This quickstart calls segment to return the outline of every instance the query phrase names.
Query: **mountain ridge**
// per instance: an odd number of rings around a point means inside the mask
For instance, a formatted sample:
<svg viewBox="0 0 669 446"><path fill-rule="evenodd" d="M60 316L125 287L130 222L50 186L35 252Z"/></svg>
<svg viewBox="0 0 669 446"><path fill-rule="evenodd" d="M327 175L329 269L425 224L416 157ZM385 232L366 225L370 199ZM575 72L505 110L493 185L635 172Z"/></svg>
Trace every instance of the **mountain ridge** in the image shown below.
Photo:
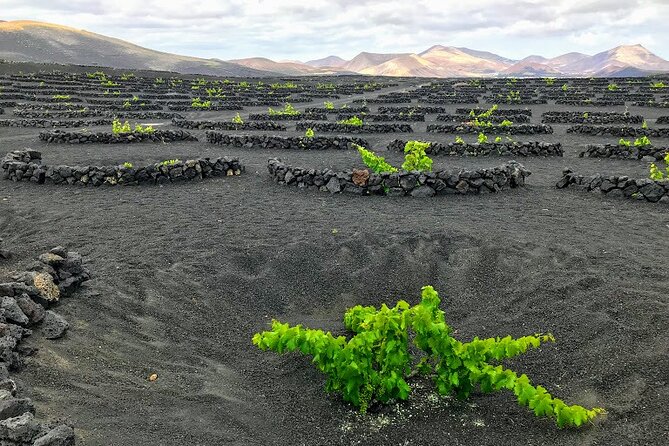
<svg viewBox="0 0 669 446"><path fill-rule="evenodd" d="M321 75L358 74L392 76L445 77L525 76L620 76L631 73L642 75L669 72L669 61L661 58L639 44L617 46L593 55L571 52L550 58L539 55L531 55L519 60L511 59L486 51L436 44L421 52L376 53L363 51L349 60L333 55L305 62L295 61L275 61L261 56L229 60L196 58L148 49L120 39L62 25L25 20L13 21L0 21L0 58L9 61L101 66L116 68L172 71L187 74L258 77L276 75Z"/></svg>

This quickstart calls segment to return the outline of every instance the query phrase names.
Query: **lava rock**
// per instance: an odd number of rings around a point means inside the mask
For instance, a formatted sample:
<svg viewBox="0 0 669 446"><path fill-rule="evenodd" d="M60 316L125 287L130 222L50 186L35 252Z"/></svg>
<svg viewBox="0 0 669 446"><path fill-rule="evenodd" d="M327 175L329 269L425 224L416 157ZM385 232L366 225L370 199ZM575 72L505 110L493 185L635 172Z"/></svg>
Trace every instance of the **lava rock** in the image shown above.
<svg viewBox="0 0 669 446"><path fill-rule="evenodd" d="M51 430L45 435L37 438L32 446L71 446L75 445L75 434L73 429L69 426L61 424Z"/></svg>
<svg viewBox="0 0 669 446"><path fill-rule="evenodd" d="M50 310L47 310L42 325L42 331L47 339L57 339L63 336L69 328L69 324L63 317L56 313Z"/></svg>

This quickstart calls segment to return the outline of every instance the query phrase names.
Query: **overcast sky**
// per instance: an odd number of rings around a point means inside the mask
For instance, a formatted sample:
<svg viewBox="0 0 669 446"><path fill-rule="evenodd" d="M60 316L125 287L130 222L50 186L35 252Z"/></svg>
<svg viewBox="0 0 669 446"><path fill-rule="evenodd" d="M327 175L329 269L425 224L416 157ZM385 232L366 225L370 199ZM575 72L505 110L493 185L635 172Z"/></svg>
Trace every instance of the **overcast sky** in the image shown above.
<svg viewBox="0 0 669 446"><path fill-rule="evenodd" d="M661 57L669 59L669 0L450 0L446 1L414 0L231 0L180 1L160 0L0 0L0 20L28 19L62 24L126 40L153 49L201 57L227 59L261 56L277 60L293 59L302 61L335 55L348 59L360 52L420 52L435 44L459 46L488 51L516 59L535 54L552 57L571 51L593 54L619 45L640 43Z"/></svg>

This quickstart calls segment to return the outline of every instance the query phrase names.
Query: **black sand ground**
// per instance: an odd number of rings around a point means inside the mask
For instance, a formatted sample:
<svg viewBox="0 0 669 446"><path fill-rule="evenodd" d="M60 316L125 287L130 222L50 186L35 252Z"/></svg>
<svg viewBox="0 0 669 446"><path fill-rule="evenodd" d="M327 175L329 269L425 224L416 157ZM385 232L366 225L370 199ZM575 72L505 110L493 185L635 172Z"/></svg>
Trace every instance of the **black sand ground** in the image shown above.
<svg viewBox="0 0 669 446"><path fill-rule="evenodd" d="M658 445L669 441L668 293L669 211L666 206L553 188L564 166L586 174L597 172L647 176L647 166L641 162L579 159L576 155L585 142L612 142L618 139L568 135L556 124L556 133L535 139L564 142L565 158L518 159L533 172L525 189L484 196L448 196L422 200L349 196L300 191L271 183L266 171L266 158L278 156L299 166L361 167L356 152L282 152L228 149L203 142L165 145L44 145L36 140L37 130L0 128L1 152L28 146L42 151L46 164L101 164L237 154L247 166L247 175L160 187L74 188L0 181L0 234L17 259L0 264L0 276L25 264L37 254L60 243L83 254L95 277L57 310L73 324L66 337L53 343L35 335L29 342L40 350L17 376L30 387L42 417L68 420L75 425L81 445ZM569 403L606 407L608 416L581 430L561 430L516 404L511 393L477 394L465 402L437 396L428 383L413 381L414 391L408 403L377 409L365 417L323 390L324 379L305 357L261 352L251 344L251 337L273 318L344 334L341 320L345 309L356 304L392 303L401 298L417 303L421 285L432 284L440 291L447 316L459 339L551 331L558 341L506 363ZM437 157L436 164L452 166L493 166L505 161L498 157L478 159ZM544 110L576 110L580 107L533 106L535 123ZM376 150L400 135L369 136ZM417 133L411 138L451 141L455 136ZM651 119L663 112L651 109L630 109ZM199 113L212 119L230 114ZM146 378L154 372L160 377L153 383Z"/></svg>

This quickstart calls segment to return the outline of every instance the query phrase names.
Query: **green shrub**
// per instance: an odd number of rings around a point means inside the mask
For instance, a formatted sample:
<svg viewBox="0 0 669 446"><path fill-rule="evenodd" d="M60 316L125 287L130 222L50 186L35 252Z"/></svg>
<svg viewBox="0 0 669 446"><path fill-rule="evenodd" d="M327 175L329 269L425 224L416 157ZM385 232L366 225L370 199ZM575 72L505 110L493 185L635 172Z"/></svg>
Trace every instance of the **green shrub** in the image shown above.
<svg viewBox="0 0 669 446"><path fill-rule="evenodd" d="M335 108L335 107L333 103L334 102L326 101L325 100L324 105L325 109L331 110Z"/></svg>
<svg viewBox="0 0 669 446"><path fill-rule="evenodd" d="M502 138L499 136L497 136L494 141L496 143L500 143L502 142Z"/></svg>
<svg viewBox="0 0 669 446"><path fill-rule="evenodd" d="M203 101L198 97L192 99L191 103L191 107L193 108L202 109L210 109L212 104L210 100Z"/></svg>
<svg viewBox="0 0 669 446"><path fill-rule="evenodd" d="M488 142L488 138L483 132L479 133L478 138L477 136L478 143L482 144Z"/></svg>
<svg viewBox="0 0 669 446"><path fill-rule="evenodd" d="M286 103L283 109L278 111L271 108L268 109L269 115L289 115L293 116L298 115L301 113L291 105L292 104Z"/></svg>
<svg viewBox="0 0 669 446"><path fill-rule="evenodd" d="M641 125L642 129L648 129L648 125L645 119L644 121L643 119L642 126Z"/></svg>
<svg viewBox="0 0 669 446"><path fill-rule="evenodd" d="M165 160L159 163L159 166L173 166L181 162L179 159L168 159L170 160Z"/></svg>
<svg viewBox="0 0 669 446"><path fill-rule="evenodd" d="M505 128L511 127L513 124L513 122L509 120L505 119L499 125L500 127Z"/></svg>
<svg viewBox="0 0 669 446"><path fill-rule="evenodd" d="M243 124L244 122L241 117L239 113L237 112L235 117L232 120L233 123L238 124Z"/></svg>
<svg viewBox="0 0 669 446"><path fill-rule="evenodd" d="M133 164L129 162L124 162L122 165L123 168L129 169L133 168Z"/></svg>
<svg viewBox="0 0 669 446"><path fill-rule="evenodd" d="M380 308L356 306L347 310L344 316L344 324L354 335L349 341L343 336L335 337L329 332L304 328L300 325L293 326L274 320L270 330L253 335L253 344L262 350L270 350L280 353L297 351L313 357L312 361L320 371L327 375L326 391L341 393L343 399L355 406L364 414L373 402L387 403L393 400L407 400L412 388L405 380L415 371L411 368L415 362L410 353L409 338L422 355L414 370L432 376L437 392L442 395L456 394L459 398L466 398L478 388L484 392L507 389L514 393L519 404L530 408L535 415L553 418L559 427L580 426L605 412L600 408L587 409L578 405L568 406L561 400L553 397L541 386L534 386L525 374L519 375L514 371L498 365L499 361L519 355L546 342L554 342L552 334L537 334L514 339L509 336L484 339L475 338L469 342L463 343L452 336L453 330L445 321L438 293L430 285L422 288L421 302L413 307L401 299L392 309L383 304Z"/></svg>
<svg viewBox="0 0 669 446"><path fill-rule="evenodd" d="M465 144L465 142L462 137L458 136L456 136L455 139L455 143L460 144Z"/></svg>
<svg viewBox="0 0 669 446"><path fill-rule="evenodd" d="M52 98L56 100L70 100L71 98L71 96L69 95L60 95L57 94L52 96Z"/></svg>
<svg viewBox="0 0 669 446"><path fill-rule="evenodd" d="M360 127L363 125L363 120L356 116L352 116L351 118L344 120L338 121L338 124L349 125L353 126Z"/></svg>
<svg viewBox="0 0 669 446"><path fill-rule="evenodd" d="M654 180L662 180L669 177L669 153L667 153L664 158L665 166L665 173L657 167L655 163L650 164L650 178Z"/></svg>
<svg viewBox="0 0 669 446"><path fill-rule="evenodd" d="M311 128L307 128L305 133L305 137L308 138L313 138L315 135L315 133L313 129Z"/></svg>
<svg viewBox="0 0 669 446"><path fill-rule="evenodd" d="M128 120L123 123L115 117L112 123L112 133L116 135L120 134L131 133L145 133L147 134L152 133L155 131L151 125L144 127L138 123L133 130Z"/></svg>
<svg viewBox="0 0 669 446"><path fill-rule="evenodd" d="M614 83L612 83L608 85L607 88L609 91L615 91L619 89L618 85Z"/></svg>
<svg viewBox="0 0 669 446"><path fill-rule="evenodd" d="M635 147L642 147L651 146L652 144L648 137L647 136L643 136L635 139L634 144Z"/></svg>
<svg viewBox="0 0 669 446"><path fill-rule="evenodd" d="M399 170L388 163L387 163L383 157L377 156L374 152L370 151L359 145L353 144L354 148L358 150L364 164L374 172L378 174L386 172L396 172Z"/></svg>
<svg viewBox="0 0 669 446"><path fill-rule="evenodd" d="M631 141L629 140L625 140L624 138L620 138L618 142L619 145L621 146L630 147L631 145Z"/></svg>
<svg viewBox="0 0 669 446"><path fill-rule="evenodd" d="M401 167L405 170L410 171L431 171L432 169L433 160L426 154L426 150L431 144L427 142L415 141L408 141L404 146L405 159Z"/></svg>

